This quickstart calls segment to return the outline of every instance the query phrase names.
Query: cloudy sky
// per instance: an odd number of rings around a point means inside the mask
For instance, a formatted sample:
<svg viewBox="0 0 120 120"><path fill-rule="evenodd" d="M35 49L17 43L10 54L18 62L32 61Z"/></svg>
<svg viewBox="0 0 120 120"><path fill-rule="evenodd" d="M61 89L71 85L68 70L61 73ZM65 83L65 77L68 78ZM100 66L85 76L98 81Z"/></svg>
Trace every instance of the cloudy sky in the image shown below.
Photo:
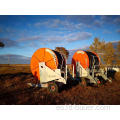
<svg viewBox="0 0 120 120"><path fill-rule="evenodd" d="M6 44L4 48L0 48L0 54L15 54L27 56L32 56L36 49L44 47L55 49L55 47L60 46L64 47L69 50L74 49L83 48L88 46L92 44L94 37L99 37L102 41L103 39L107 42L120 40L120 16L82 16L52 16L46 16L48 15L42 16L43 15L35 16L2 16L1 14L0 19L0 41Z"/></svg>

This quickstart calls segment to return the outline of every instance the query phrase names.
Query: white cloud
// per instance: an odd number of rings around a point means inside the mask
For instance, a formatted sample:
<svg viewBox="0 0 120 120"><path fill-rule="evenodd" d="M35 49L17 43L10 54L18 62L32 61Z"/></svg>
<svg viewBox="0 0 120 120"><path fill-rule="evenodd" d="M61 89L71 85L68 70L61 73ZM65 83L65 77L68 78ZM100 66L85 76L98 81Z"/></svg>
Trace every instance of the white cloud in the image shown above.
<svg viewBox="0 0 120 120"><path fill-rule="evenodd" d="M104 30L103 33L106 34L110 34L112 32L108 30Z"/></svg>
<svg viewBox="0 0 120 120"><path fill-rule="evenodd" d="M17 41L12 40L8 38L0 38L0 42L4 43L5 45L5 47L18 47L19 46Z"/></svg>
<svg viewBox="0 0 120 120"><path fill-rule="evenodd" d="M103 24L103 22L99 20L95 20L93 23L93 25L95 25L97 27L101 27Z"/></svg>
<svg viewBox="0 0 120 120"><path fill-rule="evenodd" d="M26 42L30 43L33 42L35 44L41 43L46 44L56 44L60 43L58 44L64 43L75 42L76 41L87 40L91 38L92 36L92 34L88 32L75 32L71 33L63 35L46 35L42 36L44 35L41 36L37 35L39 36L25 37L18 40L20 42Z"/></svg>
<svg viewBox="0 0 120 120"><path fill-rule="evenodd" d="M92 34L88 32L78 32L76 33L75 31L74 33L70 33L63 36L47 36L45 40L47 42L55 42L53 43L57 42L55 43L62 42L73 42L77 41L86 40L90 39L92 36Z"/></svg>
<svg viewBox="0 0 120 120"><path fill-rule="evenodd" d="M37 22L33 25L38 28L42 27L55 29L64 30L73 30L71 31L82 29L83 27L87 27L85 24L81 23L76 23L66 20L55 19L51 19L49 20L38 22Z"/></svg>
<svg viewBox="0 0 120 120"><path fill-rule="evenodd" d="M120 33L120 29L119 30L118 28L117 33Z"/></svg>
<svg viewBox="0 0 120 120"><path fill-rule="evenodd" d="M80 32L76 33L72 33L67 36L66 35L66 39L68 42L72 42L82 40L87 40L92 37L92 34L88 32Z"/></svg>
<svg viewBox="0 0 120 120"><path fill-rule="evenodd" d="M22 42L31 41L38 40L42 40L42 37L38 35L39 36L35 35L37 36L25 37L21 38L17 41Z"/></svg>
<svg viewBox="0 0 120 120"><path fill-rule="evenodd" d="M61 23L62 22L58 19L52 19L48 20L39 22L37 22L34 24L36 28L37 27L42 27L40 26L47 27L51 27L55 28L59 26Z"/></svg>

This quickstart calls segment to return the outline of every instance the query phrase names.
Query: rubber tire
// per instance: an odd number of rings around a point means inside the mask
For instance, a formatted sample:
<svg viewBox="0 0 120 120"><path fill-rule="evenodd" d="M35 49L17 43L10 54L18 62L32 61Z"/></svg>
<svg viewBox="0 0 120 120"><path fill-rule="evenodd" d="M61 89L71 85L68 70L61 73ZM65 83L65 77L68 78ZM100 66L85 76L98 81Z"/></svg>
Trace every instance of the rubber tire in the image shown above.
<svg viewBox="0 0 120 120"><path fill-rule="evenodd" d="M51 82L49 83L48 84L48 90L50 93L54 93L58 92L58 87L56 83L55 82Z"/></svg>

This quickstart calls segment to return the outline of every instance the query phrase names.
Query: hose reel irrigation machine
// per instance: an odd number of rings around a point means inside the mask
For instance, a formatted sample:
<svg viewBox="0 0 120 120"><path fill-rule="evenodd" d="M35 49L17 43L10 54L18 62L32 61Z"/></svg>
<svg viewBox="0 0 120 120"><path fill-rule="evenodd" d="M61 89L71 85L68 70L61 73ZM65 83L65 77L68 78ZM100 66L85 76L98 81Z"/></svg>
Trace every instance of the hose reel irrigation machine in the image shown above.
<svg viewBox="0 0 120 120"><path fill-rule="evenodd" d="M75 69L76 79L77 80L78 78L78 81L80 77L82 83L83 81L83 84L92 84L96 85L100 84L101 80L100 82L101 78L102 80L112 82L107 76L107 70L105 71L104 69L100 68L100 59L98 55L96 53L87 51L86 51L79 50L75 52L72 59L72 63Z"/></svg>
<svg viewBox="0 0 120 120"><path fill-rule="evenodd" d="M39 86L42 87L48 87L49 91L54 92L55 90L56 92L58 88L57 83L61 83L66 84L67 78L67 69L66 60L64 56L58 52L47 48L41 48L37 50L33 55L31 59L31 70L34 77L38 80L39 80Z"/></svg>
<svg viewBox="0 0 120 120"><path fill-rule="evenodd" d="M58 52L50 49L48 48L40 48L33 54L30 65L32 73L37 82L38 81L40 81L36 84L30 84L33 86L38 87L36 86L43 87L47 87L50 92L54 92L58 91L59 84L60 85L67 84L68 68L66 62L66 60L64 56ZM80 81L82 84L82 78L86 78L89 79L89 83L98 84L99 84L99 79L97 78L101 77L106 81L110 81L107 77L105 73L105 71L101 70L99 66L100 60L97 54L95 53L84 51L78 50L80 51L75 52L72 59L72 79Z"/></svg>

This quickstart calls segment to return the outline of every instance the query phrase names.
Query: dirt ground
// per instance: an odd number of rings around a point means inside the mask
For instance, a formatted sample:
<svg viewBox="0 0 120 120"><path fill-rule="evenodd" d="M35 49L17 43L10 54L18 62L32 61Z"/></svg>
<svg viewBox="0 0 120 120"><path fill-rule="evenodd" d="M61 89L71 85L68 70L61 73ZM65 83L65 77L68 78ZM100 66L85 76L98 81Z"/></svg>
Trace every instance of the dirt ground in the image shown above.
<svg viewBox="0 0 120 120"><path fill-rule="evenodd" d="M31 73L30 69L30 65L28 64L0 64L0 75L5 74L15 74L20 72L25 73Z"/></svg>
<svg viewBox="0 0 120 120"><path fill-rule="evenodd" d="M28 73L24 72L20 72L18 73L12 73L0 74L0 104L3 105L37 105L35 104L42 105L66 105L70 104L82 105L120 105L120 73L115 73L113 82L112 83L108 83L108 82L103 85L101 85L98 87L90 87L92 86L83 87L78 84L74 81L69 82L69 84L65 85L61 91L57 93L53 94L50 94L46 88L32 88L27 85L27 83L32 81L34 79L31 73L29 71Z"/></svg>

